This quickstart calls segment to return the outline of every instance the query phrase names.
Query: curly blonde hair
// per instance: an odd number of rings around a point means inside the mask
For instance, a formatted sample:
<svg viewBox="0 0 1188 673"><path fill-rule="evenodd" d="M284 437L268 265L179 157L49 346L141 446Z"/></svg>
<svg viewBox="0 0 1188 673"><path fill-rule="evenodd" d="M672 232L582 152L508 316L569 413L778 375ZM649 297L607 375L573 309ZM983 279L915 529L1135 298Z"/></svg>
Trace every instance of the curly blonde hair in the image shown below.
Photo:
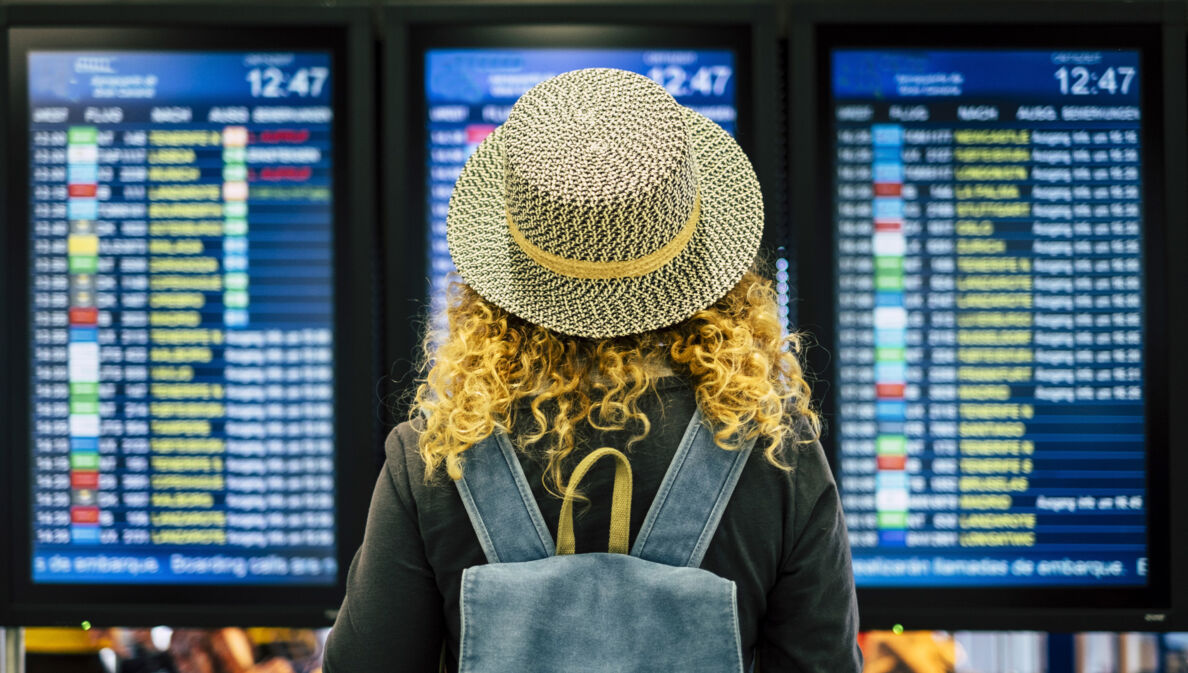
<svg viewBox="0 0 1188 673"><path fill-rule="evenodd" d="M562 463L575 449L575 431L582 422L598 430L635 430L628 447L648 435L651 423L638 404L660 378L675 372L691 381L699 407L715 429L715 443L728 450L754 437L765 437L764 456L779 469L790 469L779 457L785 439L792 435L798 443L816 440L821 423L810 402L810 390L799 360L804 343L799 335L783 333L772 282L752 271L714 305L669 328L624 337L592 339L563 335L525 321L488 302L465 284L454 283L449 301L447 334L426 334L420 378L410 416L420 431L419 451L424 461L426 482L444 465L451 480L461 478L463 452L498 429L511 433L521 398L531 398L529 431L516 437L522 449L542 445L549 462L542 477L548 490L558 495L563 486Z"/></svg>

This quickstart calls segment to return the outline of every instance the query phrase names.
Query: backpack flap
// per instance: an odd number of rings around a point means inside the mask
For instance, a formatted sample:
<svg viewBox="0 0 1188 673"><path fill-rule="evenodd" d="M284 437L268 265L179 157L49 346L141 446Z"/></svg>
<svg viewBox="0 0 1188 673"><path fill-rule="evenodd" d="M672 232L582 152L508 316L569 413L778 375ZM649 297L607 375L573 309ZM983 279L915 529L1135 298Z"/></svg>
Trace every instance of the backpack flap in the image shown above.
<svg viewBox="0 0 1188 673"><path fill-rule="evenodd" d="M552 557L525 563L497 563L471 567L464 570L461 588L461 637L458 673L743 673L743 664L738 623L736 584L703 569L660 565L630 555L596 552Z"/></svg>

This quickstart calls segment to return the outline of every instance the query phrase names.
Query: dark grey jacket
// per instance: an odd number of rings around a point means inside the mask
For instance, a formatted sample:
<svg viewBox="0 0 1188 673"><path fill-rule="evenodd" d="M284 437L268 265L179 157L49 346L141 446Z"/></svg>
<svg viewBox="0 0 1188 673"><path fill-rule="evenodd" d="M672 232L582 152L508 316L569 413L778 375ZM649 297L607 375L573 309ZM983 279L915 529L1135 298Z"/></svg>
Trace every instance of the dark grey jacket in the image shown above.
<svg viewBox="0 0 1188 673"><path fill-rule="evenodd" d="M762 673L859 673L862 660L856 644L857 616L849 549L835 484L820 445L788 442L782 457L794 470L785 473L767 463L758 445L749 458L701 567L736 582L742 643L748 669L756 651ZM350 568L346 597L326 647L323 673L434 673L443 639L448 646L447 667L455 672L460 629L458 596L463 569L487 562L456 490L447 478L424 484L415 430L406 422L391 432L386 443L387 461L374 490L365 539ZM640 402L652 423L651 434L628 451L634 474L631 533L633 543L695 406L690 385L676 376L660 381L657 393ZM577 552L606 551L613 472L608 465L593 469L581 484L591 503L575 517ZM520 453L521 463L554 540L561 500L547 493L540 479L545 462L539 455ZM602 433L585 428L565 472L590 451L601 446L624 448L630 433Z"/></svg>

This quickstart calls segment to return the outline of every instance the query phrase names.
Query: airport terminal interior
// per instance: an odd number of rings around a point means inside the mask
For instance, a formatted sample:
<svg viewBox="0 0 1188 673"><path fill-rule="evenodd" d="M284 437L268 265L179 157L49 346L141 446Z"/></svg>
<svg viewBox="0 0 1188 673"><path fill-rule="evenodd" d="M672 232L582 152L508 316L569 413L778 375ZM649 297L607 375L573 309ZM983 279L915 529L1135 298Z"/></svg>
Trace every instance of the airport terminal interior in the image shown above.
<svg viewBox="0 0 1188 673"><path fill-rule="evenodd" d="M1188 673L1188 422L1183 335L1188 319L1188 3L1184 0L774 0L763 2L323 2L1 2L0 201L5 209L4 275L0 279L0 412L5 430L0 472L0 605L5 673L315 673L344 591L346 571L360 543L387 432L405 416L423 330L441 326L453 267L445 236L451 193L464 163L527 89L561 72L600 66L640 73L732 135L750 158L764 193L764 249L786 329L808 335L806 358L825 429L821 439L840 492L853 562L866 673Z"/></svg>

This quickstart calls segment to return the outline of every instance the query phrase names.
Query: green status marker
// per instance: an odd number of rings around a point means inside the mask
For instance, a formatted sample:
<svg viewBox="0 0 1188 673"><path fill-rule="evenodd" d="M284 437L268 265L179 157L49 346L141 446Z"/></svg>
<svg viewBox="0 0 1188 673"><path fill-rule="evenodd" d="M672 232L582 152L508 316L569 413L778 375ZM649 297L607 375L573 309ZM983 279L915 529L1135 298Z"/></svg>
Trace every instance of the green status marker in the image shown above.
<svg viewBox="0 0 1188 673"><path fill-rule="evenodd" d="M903 634L904 628L902 625L903 624L895 624L892 628L892 632L897 635Z"/></svg>

